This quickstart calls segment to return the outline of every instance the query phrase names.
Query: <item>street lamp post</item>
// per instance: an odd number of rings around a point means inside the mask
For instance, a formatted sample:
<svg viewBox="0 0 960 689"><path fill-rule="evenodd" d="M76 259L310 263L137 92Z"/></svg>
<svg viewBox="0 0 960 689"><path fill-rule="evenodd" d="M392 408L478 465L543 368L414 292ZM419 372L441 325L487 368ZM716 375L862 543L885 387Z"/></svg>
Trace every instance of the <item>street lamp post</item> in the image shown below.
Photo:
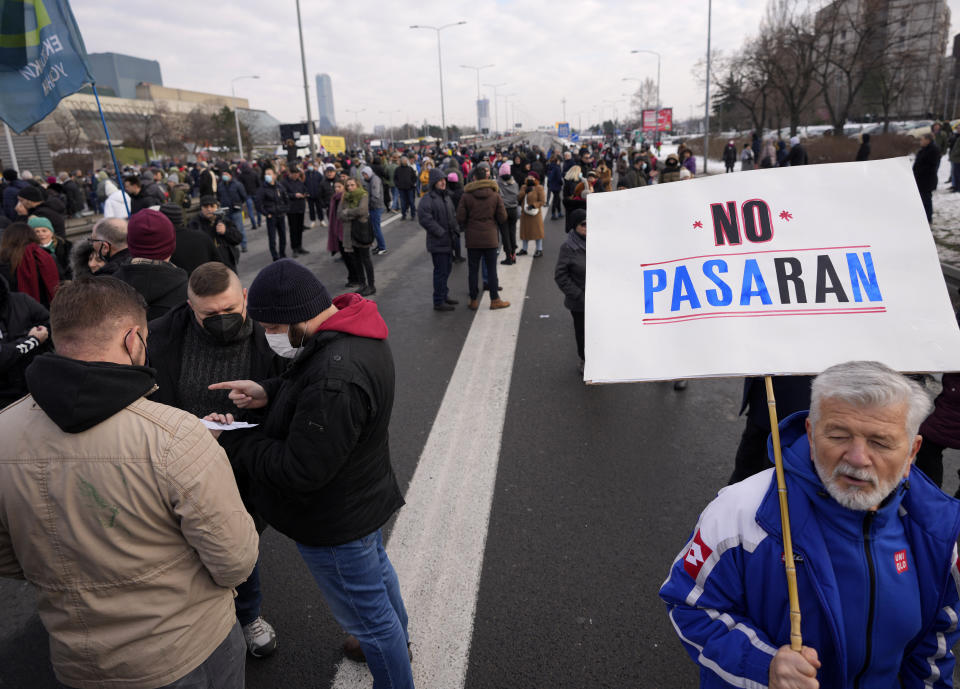
<svg viewBox="0 0 960 689"><path fill-rule="evenodd" d="M241 133L238 114L238 109L235 102L233 110L234 110L236 130L239 155L240 159L244 159L244 154L241 137ZM259 79L259 75L247 75L233 78L231 81L231 93L234 100L236 99L235 90L235 82L242 79Z"/></svg>
<svg viewBox="0 0 960 689"><path fill-rule="evenodd" d="M300 1L296 0L296 5L299 37L305 98L307 119L308 123L309 146L312 160L316 162L316 147L314 139L315 131L311 113L310 99L305 56L300 8Z"/></svg>
<svg viewBox="0 0 960 689"><path fill-rule="evenodd" d="M445 120L445 107L443 89L442 60L440 36L440 32L444 29L460 25L466 24L466 20L437 27L425 25L411 25L410 29L430 29L435 31L437 35L438 57L438 62L440 82L441 113L443 136L444 141L448 138Z"/></svg>
<svg viewBox="0 0 960 689"><path fill-rule="evenodd" d="M483 84L486 86L494 90L494 102L495 122L495 128L499 133L499 114L497 97L497 88L506 85L506 81L501 83L493 84Z"/></svg>
<svg viewBox="0 0 960 689"><path fill-rule="evenodd" d="M644 49L636 49L631 51L632 54L643 53L651 54L657 56L658 63L657 72L657 88L655 122L656 134L656 140L659 144L660 138L659 113L661 108L660 93L661 58L660 53L652 50ZM641 128L642 126L642 119L641 121Z"/></svg>
<svg viewBox="0 0 960 689"><path fill-rule="evenodd" d="M393 109L395 110L384 111L382 110L378 112L381 114L388 114L389 121L390 133L391 137L393 136L393 131L392 118L392 114L401 112L401 109ZM392 144L393 142L392 137L390 140Z"/></svg>
<svg viewBox="0 0 960 689"><path fill-rule="evenodd" d="M481 126L479 106L480 98L480 71L483 69L493 67L493 64L486 64L488 65L479 66L461 65L461 68L476 70L477 86L477 130L478 134L481 133Z"/></svg>
<svg viewBox="0 0 960 689"><path fill-rule="evenodd" d="M519 94L515 92L514 93L506 94L502 96L504 103L505 128L512 132L514 128L512 124L510 124L511 120L509 116L509 99L515 97Z"/></svg>
<svg viewBox="0 0 960 689"><path fill-rule="evenodd" d="M360 136L362 129L362 124L361 126L358 117L359 113L365 112L365 108L355 109L351 109L347 108L346 111L354 115L355 122L357 125L356 144L359 149L360 145Z"/></svg>

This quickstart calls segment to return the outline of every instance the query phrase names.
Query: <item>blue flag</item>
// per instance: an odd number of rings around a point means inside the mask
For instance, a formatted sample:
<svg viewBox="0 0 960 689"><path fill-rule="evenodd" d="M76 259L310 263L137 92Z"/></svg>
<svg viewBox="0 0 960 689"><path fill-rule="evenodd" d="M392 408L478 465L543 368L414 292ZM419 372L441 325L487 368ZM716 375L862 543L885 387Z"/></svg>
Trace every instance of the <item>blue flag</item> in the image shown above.
<svg viewBox="0 0 960 689"><path fill-rule="evenodd" d="M19 134L52 112L61 99L75 92L93 80L82 38L67 0L0 0L0 114L0 118Z"/></svg>

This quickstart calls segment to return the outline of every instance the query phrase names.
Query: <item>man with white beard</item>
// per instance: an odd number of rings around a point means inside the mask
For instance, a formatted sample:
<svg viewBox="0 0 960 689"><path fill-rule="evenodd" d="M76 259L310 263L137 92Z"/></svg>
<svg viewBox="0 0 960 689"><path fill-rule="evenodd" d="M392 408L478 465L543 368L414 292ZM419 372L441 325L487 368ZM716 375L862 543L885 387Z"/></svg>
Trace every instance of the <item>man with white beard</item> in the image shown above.
<svg viewBox="0 0 960 689"><path fill-rule="evenodd" d="M944 494L921 472L909 470L922 441L916 431L933 406L924 391L913 381L877 362L851 362L827 368L813 383L811 411L792 414L780 424L802 625L803 651L790 650L789 600L784 570L782 532L774 468L723 489L702 514L692 536L675 561L660 592L681 642L700 667L701 687L758 687L810 689L829 687L951 687L960 608L956 543L960 529L960 503Z"/></svg>

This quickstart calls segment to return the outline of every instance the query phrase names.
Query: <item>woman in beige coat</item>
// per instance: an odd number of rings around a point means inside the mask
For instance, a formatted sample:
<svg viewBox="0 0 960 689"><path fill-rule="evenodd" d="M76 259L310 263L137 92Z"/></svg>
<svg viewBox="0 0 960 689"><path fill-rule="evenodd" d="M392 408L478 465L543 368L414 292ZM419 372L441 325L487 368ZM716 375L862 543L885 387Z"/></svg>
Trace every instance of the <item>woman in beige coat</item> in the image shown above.
<svg viewBox="0 0 960 689"><path fill-rule="evenodd" d="M521 209L520 230L520 238L522 242L522 249L516 253L519 256L528 254L527 250L528 242L532 240L536 241L536 250L532 257L537 258L542 257L542 243L544 235L544 223L542 209L546 201L546 195L543 187L539 183L539 175L535 172L529 172L526 177L525 183L520 189L518 196L518 205ZM536 210L535 214L529 211Z"/></svg>

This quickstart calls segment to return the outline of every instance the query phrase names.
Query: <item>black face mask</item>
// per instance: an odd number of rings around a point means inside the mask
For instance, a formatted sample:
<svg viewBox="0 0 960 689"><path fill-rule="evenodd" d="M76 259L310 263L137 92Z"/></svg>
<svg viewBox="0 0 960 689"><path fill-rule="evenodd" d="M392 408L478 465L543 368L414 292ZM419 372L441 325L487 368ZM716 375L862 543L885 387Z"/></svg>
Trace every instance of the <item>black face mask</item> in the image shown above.
<svg viewBox="0 0 960 689"><path fill-rule="evenodd" d="M236 341L242 330L245 323L245 319L243 315L239 313L228 313L226 314L219 314L207 317L202 322L203 328L217 343L225 345Z"/></svg>

